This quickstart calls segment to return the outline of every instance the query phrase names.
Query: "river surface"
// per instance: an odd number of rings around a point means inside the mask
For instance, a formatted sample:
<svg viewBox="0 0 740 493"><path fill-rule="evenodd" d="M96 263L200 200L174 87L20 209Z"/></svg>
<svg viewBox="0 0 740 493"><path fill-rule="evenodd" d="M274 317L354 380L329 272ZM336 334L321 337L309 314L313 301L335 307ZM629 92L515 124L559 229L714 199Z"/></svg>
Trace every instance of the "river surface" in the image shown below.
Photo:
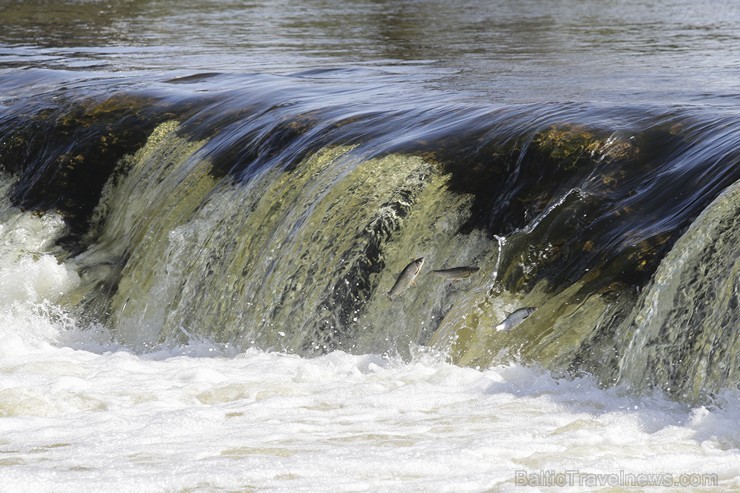
<svg viewBox="0 0 740 493"><path fill-rule="evenodd" d="M0 492L388 491L664 491L740 489L740 57L740 4L729 1L330 1L0 1ZM412 286L397 296L387 295L405 265L422 256L426 262ZM459 266L477 267L469 277L449 281L430 271ZM509 327L503 320L524 306L532 314Z"/></svg>

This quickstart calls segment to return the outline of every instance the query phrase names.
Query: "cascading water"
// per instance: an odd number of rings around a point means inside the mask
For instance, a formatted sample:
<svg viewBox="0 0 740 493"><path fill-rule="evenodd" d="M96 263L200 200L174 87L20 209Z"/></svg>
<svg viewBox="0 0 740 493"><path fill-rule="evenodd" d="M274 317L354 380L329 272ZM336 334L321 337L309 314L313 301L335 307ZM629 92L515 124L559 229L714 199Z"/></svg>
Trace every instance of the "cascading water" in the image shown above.
<svg viewBox="0 0 740 493"><path fill-rule="evenodd" d="M625 350L620 365L620 380L645 387L659 386L678 398L707 398L723 389L735 387L740 369L740 342L737 329L740 325L740 237L740 182L736 182L726 190L697 218L664 259L649 285L644 291L623 329Z"/></svg>
<svg viewBox="0 0 740 493"><path fill-rule="evenodd" d="M592 373L607 385L616 381L675 390L677 397L693 400L736 385L737 271L730 233L735 208L711 206L704 215L718 215L709 237L721 242L694 243L694 253L684 251L704 219L684 231L707 204L737 179L735 138L724 121L697 123L690 114L623 114L611 129L604 126L610 114L578 107L465 108L420 101L402 111L356 111L347 119L338 105L318 110L310 90L290 105L270 100L270 93L238 91L220 101L115 96L82 113L88 122L115 120L83 134L101 156L113 134L136 137L97 180L100 193L68 205L75 182L57 183L59 199L35 193L33 183L54 181L33 164L41 151L47 160L65 160L69 176L84 175L100 165L69 146L50 151L23 145L23 131L10 131L4 162L30 154L30 164L13 163L21 178L14 192L20 204L61 208L73 225L67 262L80 272L81 286L67 295L67 302L110 327L117 340L138 349L186 341L195 334L232 345L313 354L339 349L360 353L393 351L405 356L416 344L447 352L455 363L480 367L513 360L538 363L554 371ZM424 256L427 265L412 289L392 301L386 295L397 275L411 259ZM481 269L468 279L450 282L431 275L432 269L474 264ZM50 135L67 134L77 103L72 99L56 118L35 123L51 126ZM499 333L494 327L521 306L534 306L538 310L513 330ZM693 298L688 290L698 290L700 302L680 315L675 308ZM127 130L132 112L140 129L152 128L144 142L139 130ZM678 267L706 272L704 276L676 271ZM588 123L597 115L601 125Z"/></svg>

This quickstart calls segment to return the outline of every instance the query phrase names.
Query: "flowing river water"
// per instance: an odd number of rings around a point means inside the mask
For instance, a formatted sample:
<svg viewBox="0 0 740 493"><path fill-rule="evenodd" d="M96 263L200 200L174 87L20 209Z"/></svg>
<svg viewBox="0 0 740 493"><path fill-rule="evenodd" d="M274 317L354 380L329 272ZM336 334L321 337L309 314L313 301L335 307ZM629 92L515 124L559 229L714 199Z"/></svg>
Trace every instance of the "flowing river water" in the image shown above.
<svg viewBox="0 0 740 493"><path fill-rule="evenodd" d="M740 83L740 8L731 2L465 1L439 2L350 1L48 1L0 2L0 405L0 491L498 491L740 488ZM407 263L426 259L412 286L391 298L387 295ZM470 276L450 281L432 270L476 266Z"/></svg>

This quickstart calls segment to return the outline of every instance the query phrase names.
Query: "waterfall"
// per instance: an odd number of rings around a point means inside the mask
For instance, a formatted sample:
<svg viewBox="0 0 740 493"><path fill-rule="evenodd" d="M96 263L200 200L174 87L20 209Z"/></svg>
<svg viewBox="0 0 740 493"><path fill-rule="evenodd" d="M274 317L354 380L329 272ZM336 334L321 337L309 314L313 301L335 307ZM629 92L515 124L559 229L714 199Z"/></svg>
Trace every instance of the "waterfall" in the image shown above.
<svg viewBox="0 0 740 493"><path fill-rule="evenodd" d="M312 356L338 349L356 353L387 352L407 357L418 348L438 350L456 364L480 367L513 361L541 365L558 374L594 374L604 386L626 381L636 389L663 388L680 399L697 400L738 385L737 138L730 118L703 120L689 113L650 114L632 110L615 119L613 112L576 106L453 107L426 100L390 110L326 105L326 96L307 92L302 103L282 103L274 90L249 89L214 98L113 95L96 102L71 98L52 111L27 109L6 122L0 165L18 178L11 197L18 206L65 217L69 231L59 242L58 258L79 273L80 282L63 300L74 311L106 326L117 341L139 351L201 337L244 350L253 347ZM391 300L386 294L409 261L422 256L427 260L413 287ZM452 281L433 275L432 269L477 266L470 278ZM537 309L510 331L495 330L508 315L523 306ZM40 146L38 128L46 129Z"/></svg>
<svg viewBox="0 0 740 493"><path fill-rule="evenodd" d="M692 224L662 261L652 280L641 295L624 329L624 354L619 363L620 379L639 388L659 387L680 399L696 399L709 397L725 388L737 386L740 363L740 229L740 182L736 182L715 199Z"/></svg>

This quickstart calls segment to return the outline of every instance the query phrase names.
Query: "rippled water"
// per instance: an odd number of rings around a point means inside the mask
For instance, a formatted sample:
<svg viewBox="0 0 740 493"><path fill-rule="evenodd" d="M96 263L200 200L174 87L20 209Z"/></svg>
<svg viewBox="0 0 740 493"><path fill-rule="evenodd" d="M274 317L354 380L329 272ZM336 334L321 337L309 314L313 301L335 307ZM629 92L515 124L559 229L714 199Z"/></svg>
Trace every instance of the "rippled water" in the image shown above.
<svg viewBox="0 0 740 493"><path fill-rule="evenodd" d="M372 67L397 80L411 80L448 91L464 91L494 101L575 101L736 104L740 89L736 80L740 66L740 5L731 1L664 0L656 3L631 0L604 2L515 0L495 2L479 1L377 2L289 1L268 2L206 1L45 2L37 1L0 3L0 15L4 28L0 34L0 67L15 68L36 67L113 72L147 71L250 72L282 73L329 67Z"/></svg>

